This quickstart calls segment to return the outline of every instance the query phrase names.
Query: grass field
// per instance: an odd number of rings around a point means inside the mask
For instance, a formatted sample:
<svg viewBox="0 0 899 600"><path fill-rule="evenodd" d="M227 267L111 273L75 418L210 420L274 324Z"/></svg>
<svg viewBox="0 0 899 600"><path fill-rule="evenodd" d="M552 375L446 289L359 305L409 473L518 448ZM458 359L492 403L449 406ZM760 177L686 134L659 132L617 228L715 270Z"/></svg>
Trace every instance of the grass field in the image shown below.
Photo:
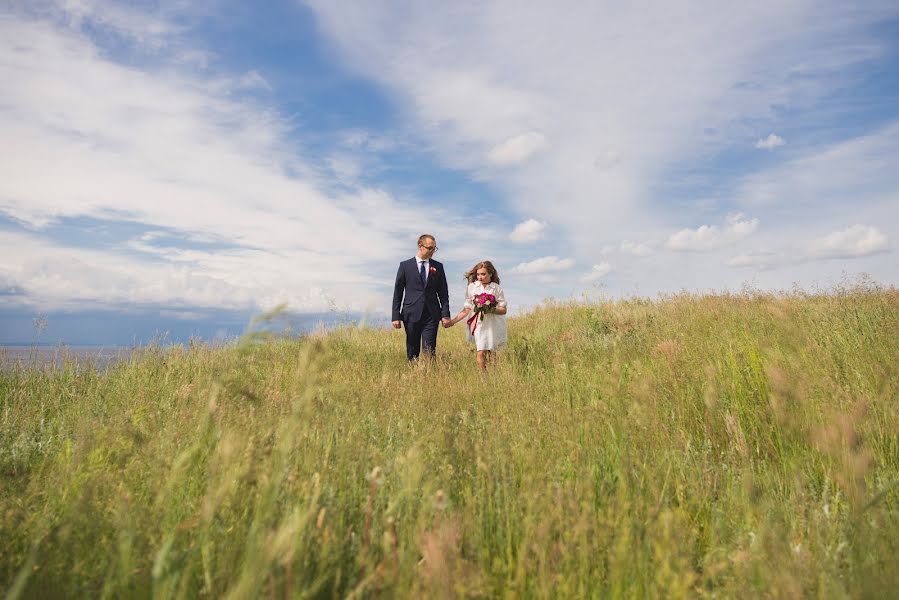
<svg viewBox="0 0 899 600"><path fill-rule="evenodd" d="M476 597L690 597L882 598L899 593L899 290L860 285L819 294L680 295L653 300L548 305L509 322L509 343L487 377L479 376L461 327L440 332L438 361L411 367L405 362L402 332L348 327L295 341L249 335L234 347L147 348L104 373L70 364L59 370L21 368L0 375L0 582L9 597L209 597L213 598Z"/></svg>

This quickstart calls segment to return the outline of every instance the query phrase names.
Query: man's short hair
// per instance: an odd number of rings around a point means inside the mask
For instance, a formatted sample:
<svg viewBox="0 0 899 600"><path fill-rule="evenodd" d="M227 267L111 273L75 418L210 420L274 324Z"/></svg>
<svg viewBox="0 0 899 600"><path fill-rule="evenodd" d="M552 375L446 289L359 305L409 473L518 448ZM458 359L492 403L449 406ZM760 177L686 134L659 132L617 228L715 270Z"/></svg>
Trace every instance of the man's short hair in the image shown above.
<svg viewBox="0 0 899 600"><path fill-rule="evenodd" d="M419 247L423 245L424 241L427 239L429 239L433 241L437 241L436 240L433 235L427 234L422 234L418 239L418 243L417 243Z"/></svg>

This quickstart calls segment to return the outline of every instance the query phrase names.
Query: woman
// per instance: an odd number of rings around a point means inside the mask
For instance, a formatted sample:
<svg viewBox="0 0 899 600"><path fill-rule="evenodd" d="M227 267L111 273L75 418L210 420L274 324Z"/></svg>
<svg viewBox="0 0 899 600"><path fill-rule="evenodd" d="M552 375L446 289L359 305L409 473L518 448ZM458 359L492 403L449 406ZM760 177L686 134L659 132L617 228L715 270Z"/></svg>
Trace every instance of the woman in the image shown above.
<svg viewBox="0 0 899 600"><path fill-rule="evenodd" d="M490 261L481 261L463 275L468 282L466 298L463 309L448 325L451 326L474 313L468 320L467 338L475 344L477 352L477 365L482 371L486 371L486 366L494 349L506 343L507 333L505 318L507 306L497 270Z"/></svg>

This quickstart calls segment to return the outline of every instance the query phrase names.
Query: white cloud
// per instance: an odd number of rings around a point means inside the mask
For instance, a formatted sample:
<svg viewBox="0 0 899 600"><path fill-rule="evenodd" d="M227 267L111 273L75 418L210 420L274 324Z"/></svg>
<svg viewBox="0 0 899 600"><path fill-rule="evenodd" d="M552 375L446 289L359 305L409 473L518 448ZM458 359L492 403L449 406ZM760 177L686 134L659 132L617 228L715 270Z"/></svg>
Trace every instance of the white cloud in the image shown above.
<svg viewBox="0 0 899 600"><path fill-rule="evenodd" d="M744 253L730 258L725 262L728 266L735 267L745 267L754 266L757 262L759 254Z"/></svg>
<svg viewBox="0 0 899 600"><path fill-rule="evenodd" d="M794 244L773 250L763 250L740 254L727 260L725 264L732 267L751 267L762 270L769 270L783 267L833 259L855 259L889 251L889 244L887 236L875 227L857 224L817 238L805 244Z"/></svg>
<svg viewBox="0 0 899 600"><path fill-rule="evenodd" d="M6 232L0 235L0 256L16 256L14 261L0 260L0 280L4 281L4 287L16 289L19 293L2 296L2 303L34 306L44 310L99 308L148 305L163 305L170 308L193 307L250 310L267 310L285 301L290 307L305 311L326 311L336 303L355 310L365 310L371 298L365 294L355 302L340 302L373 283L372 278L356 272L350 260L296 250L288 253L242 249L206 251L156 247L148 259L62 245L44 240L36 235Z"/></svg>
<svg viewBox="0 0 899 600"><path fill-rule="evenodd" d="M152 231L148 231L144 233L139 236L139 240L143 242L150 242L162 238L167 237L168 234L164 231L160 230L156 230Z"/></svg>
<svg viewBox="0 0 899 600"><path fill-rule="evenodd" d="M739 213L727 217L726 225L723 227L703 225L696 229L683 229L671 235L665 244L668 249L679 251L692 251L697 252L710 251L746 238L758 228L759 222L757 218L750 219Z"/></svg>
<svg viewBox="0 0 899 600"><path fill-rule="evenodd" d="M564 259L560 259L556 256L547 256L528 262L524 262L519 264L510 271L514 273L529 275L548 273L570 269L574 264L573 259L568 258Z"/></svg>
<svg viewBox="0 0 899 600"><path fill-rule="evenodd" d="M620 245L620 251L624 253L636 256L643 257L651 255L654 253L655 242L636 242L629 240L624 240Z"/></svg>
<svg viewBox="0 0 899 600"><path fill-rule="evenodd" d="M727 266L739 268L742 267L752 267L761 270L768 270L791 265L799 264L805 261L805 257L796 251L783 250L781 251L762 251L745 253L732 257L724 262Z"/></svg>
<svg viewBox="0 0 899 600"><path fill-rule="evenodd" d="M581 278L581 282L591 282L602 278L609 274L613 269L612 265L606 262L603 262L597 265L593 265L592 270Z"/></svg>
<svg viewBox="0 0 899 600"><path fill-rule="evenodd" d="M786 143L784 139L774 133L770 133L767 138L759 139L754 146L758 149L762 149L773 150L774 148L782 146Z"/></svg>
<svg viewBox="0 0 899 600"><path fill-rule="evenodd" d="M842 230L835 231L812 242L809 255L818 258L856 258L887 251L889 247L887 236L874 227L857 224Z"/></svg>
<svg viewBox="0 0 899 600"><path fill-rule="evenodd" d="M534 219L529 219L516 226L509 236L512 241L519 243L526 243L536 241L543 237L544 231L546 227L546 223L538 221Z"/></svg>
<svg viewBox="0 0 899 600"><path fill-rule="evenodd" d="M521 163L525 161L545 146L545 139L543 135L537 132L532 131L509 138L492 148L488 154L488 158L492 163L505 166Z"/></svg>

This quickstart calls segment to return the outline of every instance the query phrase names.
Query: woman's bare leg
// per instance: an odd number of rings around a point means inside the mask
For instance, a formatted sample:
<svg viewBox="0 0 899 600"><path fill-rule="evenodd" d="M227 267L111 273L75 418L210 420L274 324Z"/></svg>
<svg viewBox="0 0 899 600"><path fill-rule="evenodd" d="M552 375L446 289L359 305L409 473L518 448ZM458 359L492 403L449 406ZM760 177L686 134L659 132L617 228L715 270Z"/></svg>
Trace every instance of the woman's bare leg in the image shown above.
<svg viewBox="0 0 899 600"><path fill-rule="evenodd" d="M481 371L486 371L486 358L490 351L484 350L478 350L476 360L477 360L477 364Z"/></svg>

